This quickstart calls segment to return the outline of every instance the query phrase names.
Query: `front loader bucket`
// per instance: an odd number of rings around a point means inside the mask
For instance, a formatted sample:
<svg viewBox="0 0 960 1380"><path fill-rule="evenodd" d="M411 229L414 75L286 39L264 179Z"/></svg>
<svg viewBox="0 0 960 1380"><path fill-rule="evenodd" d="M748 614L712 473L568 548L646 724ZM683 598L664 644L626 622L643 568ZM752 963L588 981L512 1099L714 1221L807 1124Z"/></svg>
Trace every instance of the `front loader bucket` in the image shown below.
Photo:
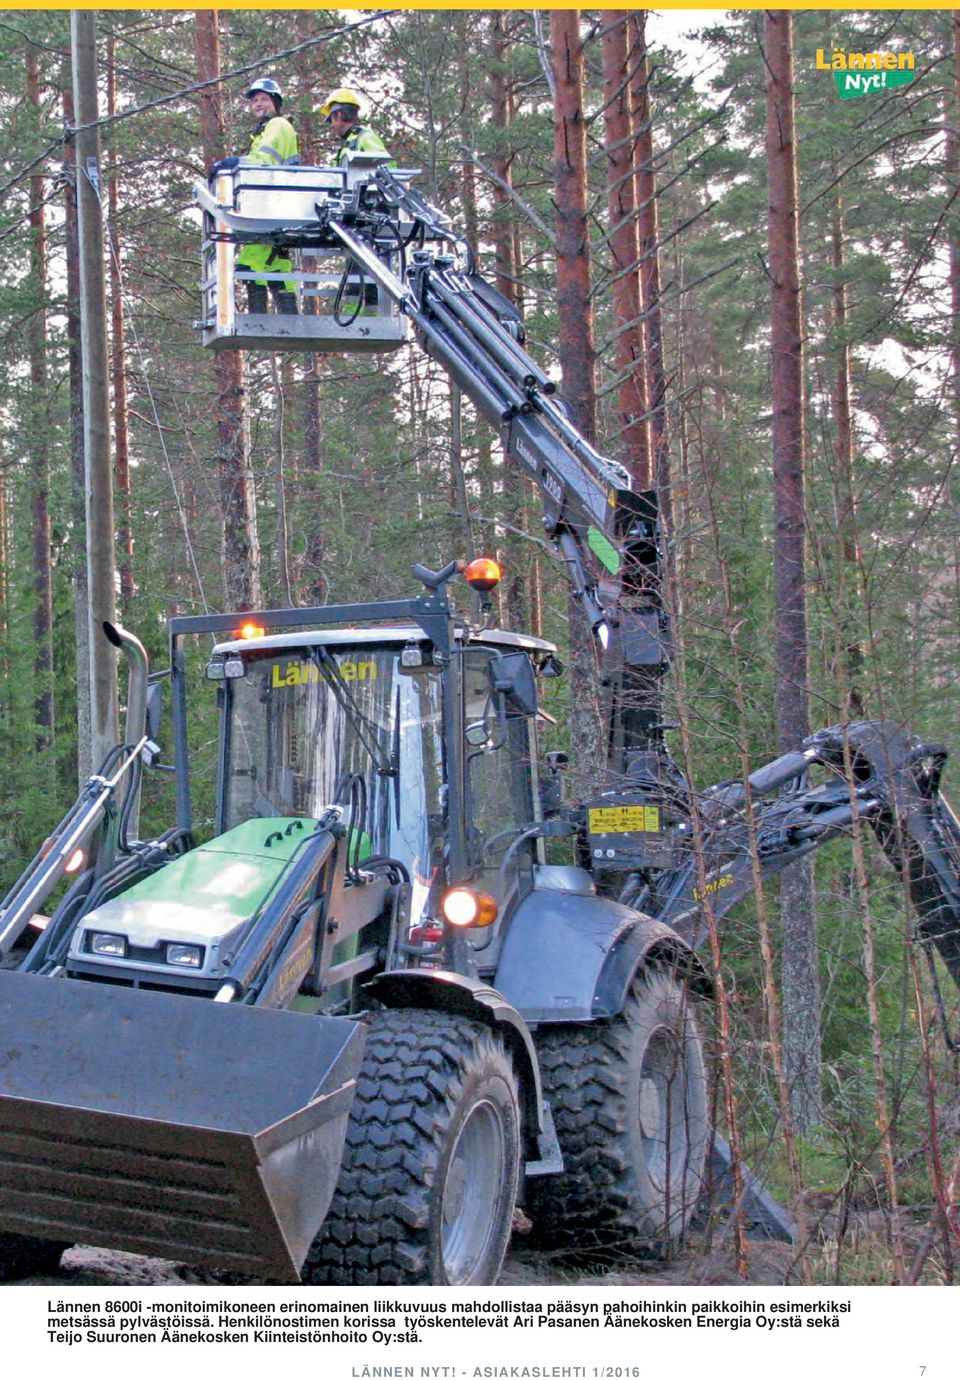
<svg viewBox="0 0 960 1380"><path fill-rule="evenodd" d="M326 1214L337 1178L366 1028L352 1021L218 1003L205 999L5 971L0 972L0 1231L110 1247L292 1283Z"/></svg>

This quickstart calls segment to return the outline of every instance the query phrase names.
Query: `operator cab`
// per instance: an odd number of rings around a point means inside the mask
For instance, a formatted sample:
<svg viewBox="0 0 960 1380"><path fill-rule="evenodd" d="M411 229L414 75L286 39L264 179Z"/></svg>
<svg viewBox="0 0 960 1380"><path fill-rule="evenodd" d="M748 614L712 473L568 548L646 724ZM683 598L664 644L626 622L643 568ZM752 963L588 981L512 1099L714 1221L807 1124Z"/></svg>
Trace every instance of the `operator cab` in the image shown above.
<svg viewBox="0 0 960 1380"><path fill-rule="evenodd" d="M504 654L539 659L553 653L550 643L501 631L470 635L459 629L458 744L444 743L443 678L431 643L417 626L268 635L217 645L206 674L221 683L222 707L218 833L222 834L255 817L318 819L332 802L348 800L343 819L365 853L395 858L407 868L413 889L412 924L435 911L444 887L448 792L462 790L466 857L476 886L504 901L539 858L537 843L526 844L504 860L511 841L539 815L535 714L501 714L490 670ZM453 757L463 763L459 774L450 770Z"/></svg>

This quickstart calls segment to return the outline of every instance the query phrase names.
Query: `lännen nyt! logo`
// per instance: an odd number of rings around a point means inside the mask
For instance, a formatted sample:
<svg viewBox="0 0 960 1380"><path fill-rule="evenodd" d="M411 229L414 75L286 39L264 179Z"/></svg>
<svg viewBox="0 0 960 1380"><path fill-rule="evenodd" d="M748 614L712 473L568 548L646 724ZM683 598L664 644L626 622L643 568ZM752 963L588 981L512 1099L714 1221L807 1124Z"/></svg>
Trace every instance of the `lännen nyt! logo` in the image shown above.
<svg viewBox="0 0 960 1380"><path fill-rule="evenodd" d="M858 96L886 91L908 84L914 80L915 58L912 53L876 52L849 52L841 48L834 48L828 61L824 49L816 49L816 69L832 71L841 99L851 99Z"/></svg>

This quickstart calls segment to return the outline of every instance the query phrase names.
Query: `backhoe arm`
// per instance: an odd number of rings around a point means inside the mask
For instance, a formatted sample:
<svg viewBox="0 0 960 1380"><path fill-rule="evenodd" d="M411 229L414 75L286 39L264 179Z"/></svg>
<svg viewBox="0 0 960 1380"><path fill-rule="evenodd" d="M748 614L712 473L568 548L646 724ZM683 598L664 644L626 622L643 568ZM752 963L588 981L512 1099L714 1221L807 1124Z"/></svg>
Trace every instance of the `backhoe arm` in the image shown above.
<svg viewBox="0 0 960 1380"><path fill-rule="evenodd" d="M719 918L754 888L756 878L765 879L831 839L848 833L862 821L869 824L888 858L903 876L918 919L918 939L936 948L955 983L960 987L960 823L938 787L947 752L941 746L924 743L888 721L867 721L820 731L807 740L802 751L787 754L751 774L752 835L746 816L744 786L736 781L707 789L695 800L701 823L703 887L691 841L681 865L659 873L633 891L631 903L674 927L695 946L704 938L703 906L708 897L714 915ZM807 786L807 772L818 764L830 773L823 785ZM683 831L689 840L693 832L687 822Z"/></svg>

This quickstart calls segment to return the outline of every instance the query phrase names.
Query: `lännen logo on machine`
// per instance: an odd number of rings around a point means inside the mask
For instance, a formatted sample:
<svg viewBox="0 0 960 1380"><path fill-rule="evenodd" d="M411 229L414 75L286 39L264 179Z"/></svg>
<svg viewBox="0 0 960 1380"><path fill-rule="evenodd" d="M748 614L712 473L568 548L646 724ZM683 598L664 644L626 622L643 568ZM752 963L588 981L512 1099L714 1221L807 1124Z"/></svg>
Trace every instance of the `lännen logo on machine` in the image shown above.
<svg viewBox="0 0 960 1380"><path fill-rule="evenodd" d="M816 50L816 69L832 71L840 97L845 100L868 94L879 94L911 83L915 76L915 56L911 53L897 53L889 51L859 52L836 48L830 49L830 57L823 48Z"/></svg>

